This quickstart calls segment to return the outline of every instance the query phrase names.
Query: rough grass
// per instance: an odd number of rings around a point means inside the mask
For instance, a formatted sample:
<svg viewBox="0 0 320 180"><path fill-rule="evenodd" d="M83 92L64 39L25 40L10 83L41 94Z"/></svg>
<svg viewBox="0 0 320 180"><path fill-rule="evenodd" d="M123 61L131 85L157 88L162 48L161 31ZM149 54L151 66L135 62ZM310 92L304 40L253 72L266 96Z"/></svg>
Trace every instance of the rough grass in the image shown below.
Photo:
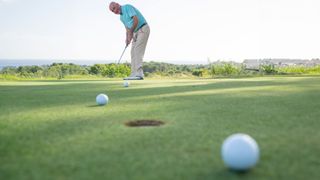
<svg viewBox="0 0 320 180"><path fill-rule="evenodd" d="M168 179L302 179L319 179L320 125L320 77L265 77L263 78L200 80L148 80L131 82L130 88L122 88L122 81L98 81L82 80L0 82L0 179L8 180L13 179L74 179L78 180L87 179L157 179L161 180ZM224 165L220 156L220 150L223 140L232 133L244 132L255 138L261 148L261 160L257 167L246 173L239 174L228 170ZM143 127L137 128L127 127L124 123L136 119L151 119L164 121L165 125L157 127ZM95 106L95 96L100 93L106 93L111 101L106 107Z"/></svg>

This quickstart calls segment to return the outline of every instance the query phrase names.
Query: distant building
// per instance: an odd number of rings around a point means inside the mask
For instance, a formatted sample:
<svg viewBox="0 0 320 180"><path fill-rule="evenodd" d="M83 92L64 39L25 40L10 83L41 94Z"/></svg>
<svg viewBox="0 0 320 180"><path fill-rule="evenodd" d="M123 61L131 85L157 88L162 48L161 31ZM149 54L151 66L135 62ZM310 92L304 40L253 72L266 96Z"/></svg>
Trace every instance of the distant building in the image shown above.
<svg viewBox="0 0 320 180"><path fill-rule="evenodd" d="M320 65L320 59L314 59L310 60L304 59L247 59L243 61L244 66L245 64L246 69L260 69L258 68L262 65L273 65L277 67L296 66L306 66L310 67L318 65Z"/></svg>
<svg viewBox="0 0 320 180"><path fill-rule="evenodd" d="M246 69L259 69L261 61L260 63L260 60L254 59L247 59L249 60L244 60L243 63L245 65Z"/></svg>

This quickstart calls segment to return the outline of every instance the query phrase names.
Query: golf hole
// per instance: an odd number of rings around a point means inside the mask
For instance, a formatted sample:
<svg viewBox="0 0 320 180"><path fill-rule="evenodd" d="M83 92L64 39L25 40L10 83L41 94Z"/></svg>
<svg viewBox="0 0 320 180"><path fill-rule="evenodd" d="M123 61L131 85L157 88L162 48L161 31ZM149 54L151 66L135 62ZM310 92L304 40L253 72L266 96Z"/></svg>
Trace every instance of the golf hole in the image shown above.
<svg viewBox="0 0 320 180"><path fill-rule="evenodd" d="M124 124L129 127L147 127L156 126L160 126L166 124L162 121L156 120L135 120L127 122Z"/></svg>

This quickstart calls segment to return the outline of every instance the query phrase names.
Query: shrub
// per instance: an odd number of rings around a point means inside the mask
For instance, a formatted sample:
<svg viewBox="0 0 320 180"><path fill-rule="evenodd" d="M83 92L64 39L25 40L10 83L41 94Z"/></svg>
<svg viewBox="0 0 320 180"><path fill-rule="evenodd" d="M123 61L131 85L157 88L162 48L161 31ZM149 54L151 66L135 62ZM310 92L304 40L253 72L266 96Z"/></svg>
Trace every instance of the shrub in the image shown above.
<svg viewBox="0 0 320 180"><path fill-rule="evenodd" d="M264 73L269 74L276 74L277 72L277 71L274 66L275 65L262 65L261 68Z"/></svg>
<svg viewBox="0 0 320 180"><path fill-rule="evenodd" d="M211 68L210 72L212 76L218 75L225 76L236 75L240 73L241 72L241 68L234 65L230 63L226 63L222 64L215 64L211 66Z"/></svg>
<svg viewBox="0 0 320 180"><path fill-rule="evenodd" d="M279 72L289 74L287 73L292 74L320 74L320 65L311 67L301 66L293 66L283 67L279 68Z"/></svg>

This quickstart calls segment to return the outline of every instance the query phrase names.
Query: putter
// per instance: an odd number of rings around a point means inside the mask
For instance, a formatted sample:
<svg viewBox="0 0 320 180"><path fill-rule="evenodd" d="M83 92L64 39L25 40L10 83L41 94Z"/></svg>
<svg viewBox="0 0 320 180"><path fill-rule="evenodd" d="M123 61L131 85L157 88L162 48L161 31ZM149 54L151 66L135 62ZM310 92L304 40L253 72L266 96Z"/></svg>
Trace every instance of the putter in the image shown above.
<svg viewBox="0 0 320 180"><path fill-rule="evenodd" d="M123 55L124 55L125 51L128 46L129 45L126 45L118 61L118 65L119 64L121 60Z"/></svg>

